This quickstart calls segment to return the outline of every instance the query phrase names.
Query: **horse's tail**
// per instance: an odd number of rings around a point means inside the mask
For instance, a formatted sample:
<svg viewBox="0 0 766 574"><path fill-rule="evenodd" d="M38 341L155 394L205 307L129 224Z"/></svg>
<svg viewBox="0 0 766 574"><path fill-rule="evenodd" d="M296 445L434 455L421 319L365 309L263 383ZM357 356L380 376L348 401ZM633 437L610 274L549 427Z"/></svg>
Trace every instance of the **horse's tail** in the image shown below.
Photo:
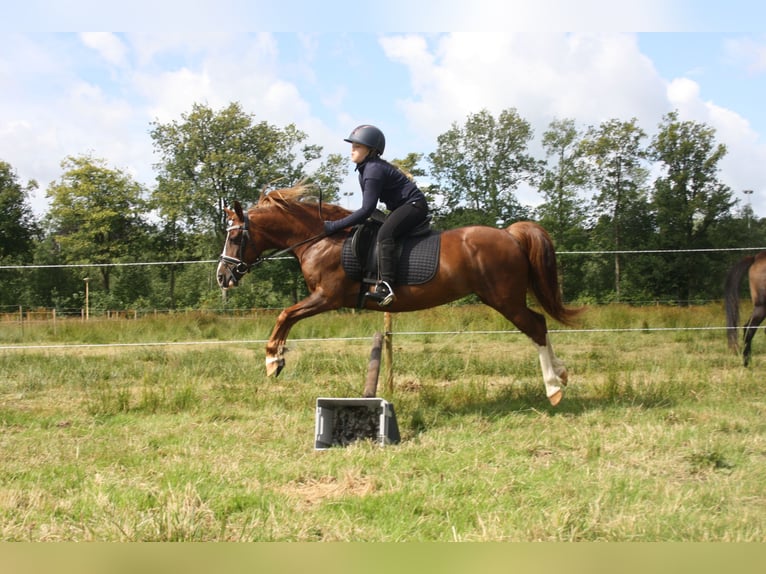
<svg viewBox="0 0 766 574"><path fill-rule="evenodd" d="M726 315L727 335L729 347L737 352L738 349L738 340L737 329L739 321L740 285L743 276L748 270L755 260L755 256L749 256L744 258L731 267L726 277L724 288L725 307Z"/></svg>
<svg viewBox="0 0 766 574"><path fill-rule="evenodd" d="M511 225L505 230L516 239L525 251L531 267L530 289L541 306L555 320L566 325L571 325L582 309L569 308L564 305L559 284L558 270L555 249L552 241L546 230L541 226L531 221L521 221Z"/></svg>

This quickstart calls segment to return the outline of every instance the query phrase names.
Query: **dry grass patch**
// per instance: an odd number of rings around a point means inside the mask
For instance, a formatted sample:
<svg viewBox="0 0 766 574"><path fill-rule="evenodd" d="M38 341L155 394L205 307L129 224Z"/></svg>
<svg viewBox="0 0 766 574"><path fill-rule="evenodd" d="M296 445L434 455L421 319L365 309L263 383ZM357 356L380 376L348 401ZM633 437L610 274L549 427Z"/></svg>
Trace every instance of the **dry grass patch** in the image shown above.
<svg viewBox="0 0 766 574"><path fill-rule="evenodd" d="M328 476L317 479L308 479L300 481L292 481L283 487L279 487L275 490L284 495L300 509L311 509L325 502L347 497L365 497L378 491L377 480L368 476L360 476L358 472L346 472L342 478Z"/></svg>

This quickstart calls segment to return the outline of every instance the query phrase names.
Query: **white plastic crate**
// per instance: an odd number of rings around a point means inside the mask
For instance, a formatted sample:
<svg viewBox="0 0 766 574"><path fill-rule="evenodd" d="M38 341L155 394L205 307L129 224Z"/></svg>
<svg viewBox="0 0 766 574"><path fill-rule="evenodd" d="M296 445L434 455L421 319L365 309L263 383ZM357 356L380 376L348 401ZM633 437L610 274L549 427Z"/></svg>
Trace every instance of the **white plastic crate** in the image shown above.
<svg viewBox="0 0 766 574"><path fill-rule="evenodd" d="M358 440L370 439L382 446L399 443L400 436L393 405L381 398L318 398L316 404L315 449L321 450L339 446L343 447Z"/></svg>

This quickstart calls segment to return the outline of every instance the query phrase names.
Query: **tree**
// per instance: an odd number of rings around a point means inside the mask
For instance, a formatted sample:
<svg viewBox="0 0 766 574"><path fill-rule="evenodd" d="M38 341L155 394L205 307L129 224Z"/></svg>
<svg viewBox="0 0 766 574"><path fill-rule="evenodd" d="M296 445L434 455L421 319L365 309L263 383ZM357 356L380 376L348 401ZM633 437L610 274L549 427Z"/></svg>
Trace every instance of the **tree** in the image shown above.
<svg viewBox="0 0 766 574"><path fill-rule="evenodd" d="M581 250L586 248L588 239L584 226L586 215L584 203L580 198L580 193L587 181L587 174L584 170L578 154L581 135L572 119L553 120L543 135L542 142L548 162L543 171L539 189L545 200L535 211L535 215L539 222L552 235L558 250ZM574 260L570 257L560 261L561 278L566 292L570 294L579 292L584 284L582 262L570 263Z"/></svg>
<svg viewBox="0 0 766 574"><path fill-rule="evenodd" d="M22 186L19 182L16 174L10 164L0 160L0 264L12 265L32 262L36 242L39 238L40 233L38 225L27 200L29 192L37 187L37 183L33 180ZM28 284L21 272L11 269L2 269L0 273L0 282L3 286L0 290L0 305L12 305L27 302L29 293Z"/></svg>
<svg viewBox="0 0 766 574"><path fill-rule="evenodd" d="M581 247L577 238L586 218L585 209L579 197L579 193L587 182L587 174L579 160L579 146L580 136L573 119L553 120L543 135L542 141L548 160L555 157L555 163L545 167L539 188L546 201L536 209L538 219L554 238L558 238L558 244L570 247ZM571 234L576 245L567 240Z"/></svg>
<svg viewBox="0 0 766 574"><path fill-rule="evenodd" d="M469 116L462 127L454 123L449 131L437 137L437 150L429 154L430 172L435 181L434 191L441 193L444 202L439 218L454 226L476 223L504 227L516 220L528 215L517 199L516 192L520 184L533 181L539 175L540 165L527 151L527 146L533 135L533 131L529 123L520 117L515 109L509 109L501 112L497 120L486 110Z"/></svg>
<svg viewBox="0 0 766 574"><path fill-rule="evenodd" d="M181 120L164 124L154 122L150 133L162 161L155 166L159 169L158 186L153 196L160 211L167 220L175 220L189 230L214 233L221 238L224 234L225 224L224 208L235 200L245 203L257 201L262 189L276 182L286 187L306 178L308 165L321 159L321 146L303 144L307 136L293 125L280 129L265 122L256 123L253 116L244 112L239 103L232 103L217 113L207 106L195 104L189 114L182 114ZM343 158L331 156L327 163L317 167L317 181L328 198L338 194Z"/></svg>
<svg viewBox="0 0 766 574"><path fill-rule="evenodd" d="M630 212L647 204L646 182L649 175L644 163L648 155L642 144L647 135L637 124L635 117L628 122L614 119L603 122L597 127L591 126L579 144L579 151L585 163L590 182L596 191L591 215L595 241L603 248L614 250L614 287L616 300L620 300L621 282L621 257L619 251L627 248L630 240L642 236L625 233L628 218L636 217Z"/></svg>
<svg viewBox="0 0 766 574"><path fill-rule="evenodd" d="M725 145L716 143L714 129L702 123L678 120L678 111L673 111L665 115L651 144L652 157L661 164L663 174L655 180L653 199L659 235L660 247L671 249L701 249L712 247L711 235L717 226L730 217L732 208L735 204L730 188L718 179L719 163L726 153ZM716 258L702 255L694 258L680 254L669 259L669 268L662 276L680 303L687 304L691 296L693 285L700 286L709 283Z"/></svg>
<svg viewBox="0 0 766 574"><path fill-rule="evenodd" d="M18 181L17 175L10 164L0 160L0 261L9 262L19 262L28 258L34 249L33 240L39 236L39 229L28 202L28 193L37 188L37 183L33 180L23 187Z"/></svg>
<svg viewBox="0 0 766 574"><path fill-rule="evenodd" d="M252 117L244 113L239 105L234 103L217 113L207 106L194 104L190 114L182 114L181 121L174 121L164 124L154 121L150 133L155 148L162 160L155 166L159 171L157 188L153 195L157 207L163 216L192 231L212 231L222 234L224 225L224 207L236 199L247 201L257 197L260 187L282 175L273 169L272 158L276 153L279 137L276 129L264 122L255 125Z"/></svg>
<svg viewBox="0 0 766 574"><path fill-rule="evenodd" d="M63 176L48 188L47 194L52 200L49 214L52 232L63 261L70 264L102 264L99 268L103 290L109 293L112 264L126 258L137 259L139 251L132 248L145 237L142 215L146 212L143 187L122 171L108 168L104 160L84 155L77 157L68 157L62 162Z"/></svg>

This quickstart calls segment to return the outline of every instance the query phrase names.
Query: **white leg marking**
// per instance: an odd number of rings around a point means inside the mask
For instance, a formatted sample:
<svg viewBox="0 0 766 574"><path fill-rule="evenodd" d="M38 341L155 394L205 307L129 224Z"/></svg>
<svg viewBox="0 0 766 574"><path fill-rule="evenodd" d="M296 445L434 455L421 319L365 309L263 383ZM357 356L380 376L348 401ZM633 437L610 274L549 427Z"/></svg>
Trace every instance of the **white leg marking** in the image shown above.
<svg viewBox="0 0 766 574"><path fill-rule="evenodd" d="M543 378L546 390L546 395L549 399L560 392L563 394L563 388L567 382L567 375L564 363L555 356L550 340L546 334L546 345L542 346L537 346L539 355Z"/></svg>

